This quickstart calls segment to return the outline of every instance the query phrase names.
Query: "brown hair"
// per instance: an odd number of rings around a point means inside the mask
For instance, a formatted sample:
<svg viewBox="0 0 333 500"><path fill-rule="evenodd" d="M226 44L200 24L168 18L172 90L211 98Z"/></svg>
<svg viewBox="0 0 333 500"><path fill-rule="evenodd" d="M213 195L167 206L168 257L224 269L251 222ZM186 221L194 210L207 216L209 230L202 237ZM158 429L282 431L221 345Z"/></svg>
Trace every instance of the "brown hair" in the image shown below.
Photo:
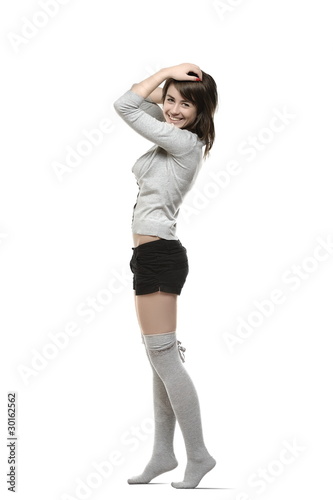
<svg viewBox="0 0 333 500"><path fill-rule="evenodd" d="M175 80L169 77L165 82L162 94L162 101L164 103L168 88L172 83L185 100L186 99L195 105L197 109L197 117L193 124L192 124L184 128L197 134L198 136L205 144L204 158L208 155L213 145L215 137L215 130L213 118L218 104L218 97L216 84L213 78L202 70L202 80L197 82L188 80L184 81Z"/></svg>

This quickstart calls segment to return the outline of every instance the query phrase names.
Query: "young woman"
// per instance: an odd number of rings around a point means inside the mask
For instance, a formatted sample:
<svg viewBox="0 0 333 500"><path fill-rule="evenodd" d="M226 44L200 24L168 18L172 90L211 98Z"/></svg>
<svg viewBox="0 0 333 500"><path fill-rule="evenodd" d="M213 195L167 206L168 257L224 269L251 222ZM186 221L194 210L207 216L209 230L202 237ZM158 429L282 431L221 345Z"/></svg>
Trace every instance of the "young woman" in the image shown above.
<svg viewBox="0 0 333 500"><path fill-rule="evenodd" d="M195 488L204 476L216 465L216 461L209 453L204 443L198 395L192 381L183 365L185 349L176 338L177 314L177 301L189 271L186 247L182 245L176 234L176 221L184 197L192 187L203 161L212 147L215 136L213 117L218 103L216 84L212 77L193 64L185 63L161 70L139 83L135 84L114 103L115 110L134 130L154 144L135 164L132 169L140 189L133 209L132 228L134 245L130 266L133 273L133 284L136 312L148 358L152 367L155 429L152 457L141 475L128 479L129 484L149 483L153 478L176 467L178 463L174 453L173 443L176 419L179 424L185 443L187 458L187 464L183 481L170 483L176 488ZM163 110L157 104L163 104ZM159 87L165 81L163 88Z"/></svg>

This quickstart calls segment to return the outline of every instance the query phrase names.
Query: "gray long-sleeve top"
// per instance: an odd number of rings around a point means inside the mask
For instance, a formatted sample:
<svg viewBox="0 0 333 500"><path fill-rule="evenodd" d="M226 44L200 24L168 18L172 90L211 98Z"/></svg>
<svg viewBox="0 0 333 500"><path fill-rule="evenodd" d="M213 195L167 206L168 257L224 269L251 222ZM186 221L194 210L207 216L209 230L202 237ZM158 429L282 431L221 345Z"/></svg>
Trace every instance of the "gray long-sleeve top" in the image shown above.
<svg viewBox="0 0 333 500"><path fill-rule="evenodd" d="M195 133L177 127L166 122L161 108L147 98L147 100L130 90L129 90L114 102L114 107L117 112L134 130L155 144L146 153L137 160L132 169L139 187L137 199L133 209L132 226L132 232L137 234L154 235L169 240L178 240L176 233L177 216L185 196L191 188L202 165L202 148L204 144Z"/></svg>

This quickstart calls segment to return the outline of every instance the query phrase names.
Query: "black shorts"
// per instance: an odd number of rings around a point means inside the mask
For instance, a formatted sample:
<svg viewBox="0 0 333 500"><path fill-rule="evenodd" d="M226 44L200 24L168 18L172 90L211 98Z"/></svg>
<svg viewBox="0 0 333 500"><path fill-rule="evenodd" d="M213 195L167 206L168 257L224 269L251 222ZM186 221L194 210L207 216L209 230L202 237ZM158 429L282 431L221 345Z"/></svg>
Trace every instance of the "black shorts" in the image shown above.
<svg viewBox="0 0 333 500"><path fill-rule="evenodd" d="M129 264L133 275L133 288L137 295L149 294L159 291L180 295L188 274L189 268L186 248L183 246L179 240L172 240L160 239L145 243L133 248L132 246L133 254Z"/></svg>

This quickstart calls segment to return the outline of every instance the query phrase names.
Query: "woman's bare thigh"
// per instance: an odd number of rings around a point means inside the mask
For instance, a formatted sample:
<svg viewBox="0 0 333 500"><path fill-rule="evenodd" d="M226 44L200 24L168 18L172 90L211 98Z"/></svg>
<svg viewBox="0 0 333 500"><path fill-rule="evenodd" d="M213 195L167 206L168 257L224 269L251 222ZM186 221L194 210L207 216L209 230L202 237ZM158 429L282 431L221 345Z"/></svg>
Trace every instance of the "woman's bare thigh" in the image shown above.
<svg viewBox="0 0 333 500"><path fill-rule="evenodd" d="M142 295L134 295L137 316L140 327L143 334L149 334L166 333L176 331L177 323L177 294L175 294L158 291L154 293Z"/></svg>

